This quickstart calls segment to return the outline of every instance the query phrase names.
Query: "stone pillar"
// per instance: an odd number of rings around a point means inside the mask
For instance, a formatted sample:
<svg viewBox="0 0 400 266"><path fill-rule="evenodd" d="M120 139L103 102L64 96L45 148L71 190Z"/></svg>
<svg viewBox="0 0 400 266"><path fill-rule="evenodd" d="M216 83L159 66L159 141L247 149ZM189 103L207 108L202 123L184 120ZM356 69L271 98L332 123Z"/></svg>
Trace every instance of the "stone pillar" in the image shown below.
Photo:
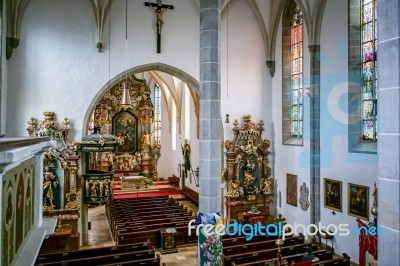
<svg viewBox="0 0 400 266"><path fill-rule="evenodd" d="M200 151L199 162L200 176L199 211L205 213L213 213L220 210L220 190L221 156L221 139L222 123L220 111L220 37L221 11L221 0L201 0L200 3L200 120L200 136L199 147Z"/></svg>
<svg viewBox="0 0 400 266"><path fill-rule="evenodd" d="M320 45L310 45L308 46L310 53L310 128L310 198L310 222L317 225L320 220L320 215Z"/></svg>
<svg viewBox="0 0 400 266"><path fill-rule="evenodd" d="M400 76L400 4L398 0L380 0L378 3L378 57L378 119L379 123L378 134L378 155L379 161L377 182L378 192L378 225L383 228L383 234L378 236L378 259L379 265L400 265L400 260L398 254L400 243L400 220L399 216L400 173Z"/></svg>

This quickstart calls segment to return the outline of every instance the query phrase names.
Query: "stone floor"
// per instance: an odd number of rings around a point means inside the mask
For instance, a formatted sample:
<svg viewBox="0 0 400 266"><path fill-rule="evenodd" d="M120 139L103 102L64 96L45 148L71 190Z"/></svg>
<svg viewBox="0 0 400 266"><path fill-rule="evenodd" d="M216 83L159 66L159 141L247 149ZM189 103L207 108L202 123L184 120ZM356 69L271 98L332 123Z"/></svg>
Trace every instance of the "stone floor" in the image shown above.
<svg viewBox="0 0 400 266"><path fill-rule="evenodd" d="M91 227L88 234L89 240L89 245L81 248L84 249L88 249L92 248L99 247L111 246L115 244L111 236L111 232L109 228L107 219L105 213L105 206L99 206L97 207L89 208L89 222L91 222ZM161 262L166 264L166 266L180 266L178 265L187 266L193 266L197 265L197 246L186 246L178 249L178 253L168 254L161 255ZM195 213L197 213L197 207L186 200L182 200L181 203L186 207Z"/></svg>

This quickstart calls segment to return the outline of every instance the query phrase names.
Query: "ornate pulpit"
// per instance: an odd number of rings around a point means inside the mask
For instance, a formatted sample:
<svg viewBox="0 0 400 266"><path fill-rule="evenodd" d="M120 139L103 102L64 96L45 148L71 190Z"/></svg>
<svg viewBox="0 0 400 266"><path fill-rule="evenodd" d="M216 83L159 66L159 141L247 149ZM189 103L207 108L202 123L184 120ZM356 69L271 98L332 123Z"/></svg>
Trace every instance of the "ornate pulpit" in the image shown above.
<svg viewBox="0 0 400 266"><path fill-rule="evenodd" d="M116 138L111 135L98 133L96 127L94 134L84 136L80 144L79 143L80 150L84 155L83 168L86 169L82 175L84 179L84 196L83 198L85 203L93 205L98 205L110 202L112 198L112 192L113 172L95 169L91 169L91 162L97 153L107 152L111 153L115 152L117 144Z"/></svg>
<svg viewBox="0 0 400 266"><path fill-rule="evenodd" d="M274 182L268 158L270 141L266 139L264 141L261 137L264 127L264 123L262 120L257 124L251 121L251 115L245 115L243 118L243 125L240 129L238 119L233 122L234 127L233 130L234 135L233 140L225 140L226 156L226 167L221 176L228 184L226 198L225 202L227 210L227 222L234 220L246 223L251 216L264 216L268 217L270 213L269 207L273 197Z"/></svg>

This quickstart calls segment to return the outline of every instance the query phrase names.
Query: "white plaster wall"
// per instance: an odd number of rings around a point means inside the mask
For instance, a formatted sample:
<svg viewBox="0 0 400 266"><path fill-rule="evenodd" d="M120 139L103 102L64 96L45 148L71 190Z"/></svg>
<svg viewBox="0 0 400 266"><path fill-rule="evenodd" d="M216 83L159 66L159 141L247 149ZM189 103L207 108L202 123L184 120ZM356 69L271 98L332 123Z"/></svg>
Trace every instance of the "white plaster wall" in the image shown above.
<svg viewBox="0 0 400 266"><path fill-rule="evenodd" d="M222 16L221 37L221 114L224 130L224 139L232 139L233 135L232 128L234 119L238 119L241 124L244 115L248 114L252 115L252 120L256 122L264 120L266 129L263 138L271 139L272 106L271 91L271 79L265 63L266 58L264 44L258 23L250 6L247 1L231 1L229 5L229 9L224 11ZM229 125L225 124L225 114L229 114L230 121Z"/></svg>
<svg viewBox="0 0 400 266"><path fill-rule="evenodd" d="M104 53L98 53L95 42L96 27L93 12L89 2L78 0L39 0L30 2L25 11L21 29L20 46L16 49L8 62L9 78L8 113L13 114L13 119L8 121L6 130L8 135L26 135L26 122L29 117L42 117L43 111L54 111L57 115L69 117L72 123L72 137L76 140L80 140L83 123L83 117L94 96L108 80L127 68L149 63L160 62L179 68L194 77L198 77L199 69L199 11L196 1L183 1L171 0L169 4L175 4L175 10L165 11L162 41L162 54L156 54L155 16L152 10L139 1L129 1L128 6L128 59L128 63L125 67L125 22L124 1L114 1L111 7L111 49L108 43L108 21L106 22L104 35L105 49ZM109 66L108 62L110 49L111 72L108 72Z"/></svg>
<svg viewBox="0 0 400 266"><path fill-rule="evenodd" d="M348 144L347 137L348 131L347 118L348 108L347 104L348 98L347 90L348 70L347 50L348 32L348 20L347 9L348 1L344 0L327 1L326 10L323 20L321 34L321 119L321 154L321 222L326 225L344 223L349 224L351 229L357 227L356 218L348 215L348 183L358 184L370 187L370 197L369 208L373 202L372 195L375 178L377 174L377 155L369 154L348 153ZM336 215L332 215L332 210L324 208L323 187L323 177L342 181L342 213L336 211ZM352 234L348 236L336 236L335 252L340 254L344 252L350 256L352 261L358 262L358 236ZM373 219L370 214L370 221Z"/></svg>
<svg viewBox="0 0 400 266"><path fill-rule="evenodd" d="M282 145L282 140L282 23L280 23L277 35L276 51L275 55L276 61L276 69L274 77L272 80L272 95L273 109L272 107L274 146L272 155L274 159L274 177L276 180L276 195L281 192L281 198L276 197L277 205L277 214L281 213L287 220L287 222L292 224L295 222L308 225L310 222L310 208L306 211L301 210L299 201L300 193L300 187L304 181L309 189L310 187L310 162L309 158L310 142L310 101L309 97L303 97L303 146ZM287 204L286 181L286 177L287 173L297 175L297 207ZM306 31L304 31L303 58L303 85L309 84L309 75L310 61ZM279 207L279 199L281 203L281 207Z"/></svg>

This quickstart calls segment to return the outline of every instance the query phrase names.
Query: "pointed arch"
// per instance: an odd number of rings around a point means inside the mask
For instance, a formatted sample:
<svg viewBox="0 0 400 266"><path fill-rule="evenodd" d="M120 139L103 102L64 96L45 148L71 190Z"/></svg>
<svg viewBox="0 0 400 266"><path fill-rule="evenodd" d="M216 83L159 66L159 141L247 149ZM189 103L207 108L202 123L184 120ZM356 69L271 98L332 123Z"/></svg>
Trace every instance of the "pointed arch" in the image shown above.
<svg viewBox="0 0 400 266"><path fill-rule="evenodd" d="M194 77L180 69L163 63L156 62L142 65L134 67L116 75L101 88L94 97L88 107L85 113L83 121L82 132L83 137L86 133L86 128L90 118L90 115L92 111L105 92L120 82L119 77L122 75L131 75L144 72L157 71L163 72L176 77L180 79L190 87L194 94L196 94L198 99L199 91L199 82ZM197 120L197 125L199 123Z"/></svg>

